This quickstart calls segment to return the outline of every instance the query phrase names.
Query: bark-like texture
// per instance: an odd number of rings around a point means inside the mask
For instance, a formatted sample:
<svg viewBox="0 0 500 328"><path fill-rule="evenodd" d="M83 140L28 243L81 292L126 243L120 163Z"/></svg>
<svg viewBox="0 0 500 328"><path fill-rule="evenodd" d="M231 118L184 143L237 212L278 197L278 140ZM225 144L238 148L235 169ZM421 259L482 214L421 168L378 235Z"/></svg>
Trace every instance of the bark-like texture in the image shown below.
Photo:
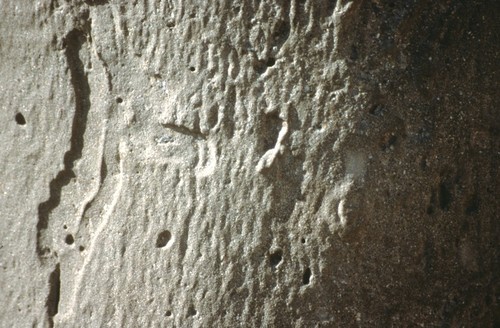
<svg viewBox="0 0 500 328"><path fill-rule="evenodd" d="M498 94L500 38L498 1L406 1L256 0L178 1L156 0L22 1L0 1L0 217L0 326L5 327L205 327L499 326L499 214L500 119Z"/></svg>

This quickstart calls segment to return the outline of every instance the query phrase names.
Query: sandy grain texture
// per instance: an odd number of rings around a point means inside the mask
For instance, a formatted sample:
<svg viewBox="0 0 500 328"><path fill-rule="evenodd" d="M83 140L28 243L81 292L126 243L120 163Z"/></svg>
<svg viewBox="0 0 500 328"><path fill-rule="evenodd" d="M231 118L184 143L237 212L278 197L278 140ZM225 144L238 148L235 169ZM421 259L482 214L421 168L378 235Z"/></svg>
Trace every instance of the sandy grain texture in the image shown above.
<svg viewBox="0 0 500 328"><path fill-rule="evenodd" d="M310 0L272 1L74 0L0 1L0 288L0 327L442 327L499 325L499 228L500 106L498 94L500 42L497 1L345 1Z"/></svg>

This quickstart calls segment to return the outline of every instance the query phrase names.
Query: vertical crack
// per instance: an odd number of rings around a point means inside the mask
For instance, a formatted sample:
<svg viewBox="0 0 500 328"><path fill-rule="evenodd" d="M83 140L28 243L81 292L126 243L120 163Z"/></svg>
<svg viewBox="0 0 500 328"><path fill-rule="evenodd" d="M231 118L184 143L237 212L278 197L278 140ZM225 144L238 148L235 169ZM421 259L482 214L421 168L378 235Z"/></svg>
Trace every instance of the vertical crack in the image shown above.
<svg viewBox="0 0 500 328"><path fill-rule="evenodd" d="M51 239L46 234L49 225L50 213L60 204L62 188L67 185L76 175L73 169L76 161L82 157L82 151L84 144L84 134L86 129L88 113L90 108L90 88L87 76L86 76L83 63L79 56L79 52L82 46L86 41L86 36L82 31L75 29L68 33L64 40L65 53L70 73L70 80L74 91L75 103L75 111L72 124L72 131L70 143L70 149L64 154L64 167L49 184L50 195L48 200L39 204L38 209L37 238L36 250L39 258L45 257L51 252L48 241Z"/></svg>
<svg viewBox="0 0 500 328"><path fill-rule="evenodd" d="M58 263L54 270L50 275L49 280L49 293L46 302L46 309L48 317L49 327L54 327L54 323L53 319L56 314L57 316L59 306L60 294L60 267Z"/></svg>

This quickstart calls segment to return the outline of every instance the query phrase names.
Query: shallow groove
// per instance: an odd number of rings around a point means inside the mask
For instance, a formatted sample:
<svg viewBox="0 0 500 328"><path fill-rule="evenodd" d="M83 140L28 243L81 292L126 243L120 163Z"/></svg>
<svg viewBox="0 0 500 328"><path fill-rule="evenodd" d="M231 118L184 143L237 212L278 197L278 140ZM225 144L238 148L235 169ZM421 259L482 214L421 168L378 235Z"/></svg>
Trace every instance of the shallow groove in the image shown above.
<svg viewBox="0 0 500 328"><path fill-rule="evenodd" d="M172 130L178 133L186 135L192 137L196 139L206 140L207 136L200 131L198 130L193 130L186 127L168 123L166 123L161 125L165 126L164 127Z"/></svg>
<svg viewBox="0 0 500 328"><path fill-rule="evenodd" d="M88 80L84 70L84 65L79 56L79 52L86 39L83 32L75 29L68 33L64 40L64 44L66 48L65 54L70 72L70 80L74 91L75 103L75 111L72 124L72 130L70 144L70 149L64 154L64 169L58 173L56 177L49 183L50 195L48 200L39 204L38 209L37 238L36 252L40 258L50 252L49 246L43 244L43 236L44 232L48 227L51 212L60 204L62 188L67 185L76 176L73 170L74 164L82 155L82 151L84 144L84 134L86 129L88 113L90 108L90 88Z"/></svg>

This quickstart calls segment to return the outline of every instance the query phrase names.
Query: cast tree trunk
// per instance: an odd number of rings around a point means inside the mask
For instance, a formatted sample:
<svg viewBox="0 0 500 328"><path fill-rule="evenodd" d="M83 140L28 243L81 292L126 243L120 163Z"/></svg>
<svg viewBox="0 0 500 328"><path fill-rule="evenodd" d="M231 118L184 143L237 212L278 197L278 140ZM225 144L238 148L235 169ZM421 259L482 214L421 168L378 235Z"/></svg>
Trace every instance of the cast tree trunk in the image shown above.
<svg viewBox="0 0 500 328"><path fill-rule="evenodd" d="M499 1L271 0L184 0L77 0L3 1L0 9L0 327L288 327L499 326L499 167L500 163L499 74Z"/></svg>

